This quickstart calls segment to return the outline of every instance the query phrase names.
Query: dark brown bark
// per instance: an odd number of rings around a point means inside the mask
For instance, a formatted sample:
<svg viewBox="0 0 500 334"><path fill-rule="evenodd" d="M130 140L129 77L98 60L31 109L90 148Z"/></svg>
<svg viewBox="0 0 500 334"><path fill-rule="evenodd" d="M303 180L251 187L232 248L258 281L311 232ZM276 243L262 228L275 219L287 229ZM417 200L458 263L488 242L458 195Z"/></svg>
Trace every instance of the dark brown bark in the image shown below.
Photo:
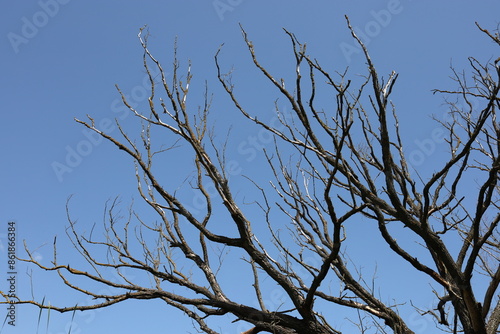
<svg viewBox="0 0 500 334"><path fill-rule="evenodd" d="M224 74L219 61L220 51L214 56L218 80L237 110L250 122L274 136L275 150L263 150L273 181L271 188L252 182L260 196L255 202L263 217L256 222L235 195L225 164L225 147L217 144L209 125L210 98L207 92L197 115L187 101L192 76L189 67L184 78L179 73L179 64L175 55L171 81L148 49L147 36L139 35L144 52L144 67L150 80L149 110L137 111L120 91L124 103L143 126L138 139L133 138L116 122L123 138L119 139L98 129L92 118L76 121L100 135L126 154L135 162L139 195L157 214L157 222L144 221L131 210L129 219L123 224L114 215L116 202L111 203L104 229L107 237L103 240L80 234L68 213L70 240L95 271L79 269L58 262L56 244L52 264L39 263L29 251L27 260L45 271L56 271L67 286L97 300L94 305L59 307L24 298L16 303L64 312L104 308L129 299L159 299L183 312L195 321L202 332L217 334L206 319L229 314L254 326L242 334L270 333L283 334L331 334L340 332L328 323L339 307L354 310L360 315L355 320L361 331L370 326L398 334L413 334L413 330L397 307L380 296L351 263L344 244L353 237L345 232L347 224L363 220L375 226L387 247L411 269L425 277L438 299L431 309L417 309L422 316L435 317L438 331L471 334L496 334L500 324L498 289L500 282L500 239L498 227L500 220L500 125L496 114L500 106L500 68L498 60L484 64L471 57L472 78L466 83L464 75L453 72L458 89L434 91L462 99L466 107L460 108L450 102L450 121L440 121L447 133L448 157L427 180L414 176L407 160L395 108L389 100L399 75L392 71L386 81L379 75L367 49L347 20L353 38L363 50L367 66L366 76L357 88L342 72L337 80L306 52L306 47L292 33L285 31L291 42L295 69L290 87L286 88L284 79L276 79L257 57L253 44L242 28L243 37L254 65L292 110L289 120L277 110L278 125L255 118L241 103L229 74ZM156 166L157 156L177 147L180 141L193 157L194 176L190 178L190 185L207 205L195 213L172 185L164 184ZM223 253L216 250L231 248L251 270L253 284L241 288L247 293L254 291L258 306L241 305L235 296L229 296L219 277ZM283 293L284 306L269 308L264 301L262 279ZM75 275L109 287L113 293L104 294L80 287L71 280ZM426 251L425 257L398 239L394 226L405 229ZM134 270L148 275L154 284L147 287L135 285L123 270ZM326 108L319 106L319 83L325 82L336 102ZM129 233L129 224L134 215L145 230L154 234L156 242L151 243L142 233ZM271 207L282 213L293 244L283 236L282 227L273 220ZM152 128L175 140L167 147L155 146ZM489 281L484 296L479 296L473 277L474 272ZM289 163L282 147L291 147L300 158L293 164ZM91 250L102 246L111 257L103 262ZM103 273L105 269L113 269L124 280L118 284ZM268 225L266 240L260 240L252 228ZM469 189L466 175L475 175L479 189ZM478 26L492 40L500 46L498 35ZM318 300L330 306L325 310L317 309ZM142 252L134 252L131 234ZM317 261L313 266L306 261L307 253ZM332 291L330 281L338 282L339 291ZM214 228L214 224L226 224L227 229ZM159 72L158 79L152 75L152 67ZM454 251L456 243L462 244L458 253ZM478 100L478 106L472 106L472 99ZM189 291L183 295L172 291Z"/></svg>

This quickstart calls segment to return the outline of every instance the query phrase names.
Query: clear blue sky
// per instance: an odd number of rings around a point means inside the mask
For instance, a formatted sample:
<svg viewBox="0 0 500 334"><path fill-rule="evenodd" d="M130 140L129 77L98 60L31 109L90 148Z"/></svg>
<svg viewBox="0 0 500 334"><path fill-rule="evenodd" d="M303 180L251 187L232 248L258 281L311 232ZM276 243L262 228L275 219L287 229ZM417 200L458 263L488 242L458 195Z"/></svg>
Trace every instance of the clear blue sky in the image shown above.
<svg viewBox="0 0 500 334"><path fill-rule="evenodd" d="M129 1L26 0L2 3L0 13L0 81L1 111L0 134L2 149L0 181L0 288L5 288L6 244L7 221L13 220L17 223L18 241L25 239L47 261L51 258L54 234L63 243L66 221L65 206L67 198L72 194L71 213L87 230L94 222L101 223L104 201L119 195L126 206L136 196L132 163L108 143L95 142L95 137L88 137L73 120L89 114L101 121L124 115L114 85L118 84L140 107L145 103L143 83L142 51L136 37L140 27L147 24L151 33L150 46L168 72L174 38L178 36L179 58L185 65L187 58L192 59L194 80L198 86L208 79L221 109L233 108L221 94L214 76L213 56L220 44L225 43L222 61L227 68L236 63L235 81L249 93L241 99L270 115L274 94L259 90L258 82L245 80L250 61L237 23L244 26L264 63L279 74L293 69L280 58L289 56L289 41L281 28L294 32L302 42L307 42L309 52L336 70L342 71L350 65L352 74L362 73L363 59L354 46L346 27L344 15L349 15L352 24L369 38L367 44L375 63L383 75L395 70L401 75L394 96L405 131L404 135L411 149L419 151L416 141L428 138L435 126L426 116L434 112L439 117L444 111L439 97L432 96L430 89L453 87L448 78L450 63L460 70L466 66L468 55L486 60L495 54L491 43L474 27L475 20L490 30L499 22L500 4L497 0L475 2L457 1L378 0L374 1L252 1L248 0L192 1ZM195 333L188 318L158 302L131 302L102 311L76 315L72 333ZM60 295L57 275L48 276L34 270L38 298L45 294L59 300L84 303L81 296ZM5 326L2 333L35 333L38 311L33 307L20 307L17 311L17 327ZM48 333L66 333L71 316L51 313ZM232 147L235 158L245 171L258 168L251 156ZM25 266L19 264L18 291L28 297L30 285ZM435 151L414 154L416 164L426 165L435 158ZM237 326L221 324L221 333L236 333ZM242 130L239 142L252 135ZM67 169L56 171L53 166L65 165ZM2 321L6 310L1 306L0 317ZM46 333L44 322L39 333ZM131 122L133 117L129 116L123 122ZM237 130L238 121L231 121ZM216 120L223 124L226 118Z"/></svg>

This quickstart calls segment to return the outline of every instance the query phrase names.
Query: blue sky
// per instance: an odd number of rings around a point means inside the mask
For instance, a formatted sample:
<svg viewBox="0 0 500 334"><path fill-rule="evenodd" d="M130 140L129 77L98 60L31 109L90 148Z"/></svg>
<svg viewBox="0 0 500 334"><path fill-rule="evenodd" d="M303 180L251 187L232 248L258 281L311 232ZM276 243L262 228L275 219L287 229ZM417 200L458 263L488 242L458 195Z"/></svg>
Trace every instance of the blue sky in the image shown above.
<svg viewBox="0 0 500 334"><path fill-rule="evenodd" d="M90 114L101 123L120 116L123 122L130 123L133 117L123 111L115 83L139 106L145 105L145 74L142 67L142 51L136 36L141 26L148 25L151 49L168 71L174 39L178 38L178 58L184 65L189 57L193 64L194 81L201 93L205 78L214 94L219 111L213 113L215 121L223 127L232 124L236 130L243 120L226 116L232 108L216 82L213 56L221 43L225 44L220 60L226 69L235 66L234 76L241 99L264 117L272 118L274 93L263 89L251 65L238 25L243 24L263 61L277 76L291 74L289 41L282 28L295 33L301 42L308 42L308 51L332 69L342 71L349 65L352 76L362 72L364 61L350 37L344 18L346 13L357 30L364 34L374 62L385 76L393 69L401 75L393 96L415 164L430 170L440 148L426 152L419 144L431 135L436 126L427 115L434 113L439 118L445 112L440 97L431 95L431 89L452 87L450 64L460 70L466 66L468 55L484 60L499 54L474 25L475 21L492 30L499 21L500 3L492 0L477 2L397 0L344 2L338 1L252 1L246 0L194 1L130 1L26 0L0 4L0 55L1 116L0 133L2 149L0 219L0 266L5 267L7 221L16 221L18 243L25 239L45 259L49 261L54 234L62 241L67 223L65 209L66 199L72 194L71 213L84 227L101 222L104 202L119 195L125 207L136 195L132 163L112 146L90 135L72 119ZM185 333L194 332L188 319L158 302L131 302L110 309L76 316L72 333L97 333L120 332L125 333L148 332ZM259 134L255 128L244 127L237 131L236 144L229 148L244 173L259 168L258 159L253 159L248 139ZM1 333L35 333L38 310L22 306L18 311L17 327L6 326ZM48 276L35 270L33 276L37 284L37 296L56 296L64 301L71 297L59 293L60 282L55 275ZM65 333L72 316L52 313L47 333ZM18 290L27 295L30 285L25 266L19 264ZM221 323L221 333L236 333L237 325ZM72 302L83 302L81 296L73 296ZM1 275L0 288L6 283ZM6 314L1 306L0 319Z"/></svg>

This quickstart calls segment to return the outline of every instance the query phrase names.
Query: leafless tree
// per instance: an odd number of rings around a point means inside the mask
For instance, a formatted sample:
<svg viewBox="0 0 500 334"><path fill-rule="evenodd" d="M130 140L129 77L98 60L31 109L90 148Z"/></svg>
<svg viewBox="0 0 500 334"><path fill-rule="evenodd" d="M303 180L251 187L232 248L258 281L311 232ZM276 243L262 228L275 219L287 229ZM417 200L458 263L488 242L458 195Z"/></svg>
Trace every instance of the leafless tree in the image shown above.
<svg viewBox="0 0 500 334"><path fill-rule="evenodd" d="M414 333L407 319L399 314L397 303L410 302L406 300L387 303L357 271L344 244L357 237L350 227L361 220L377 227L379 237L406 265L400 270L412 270L430 281L429 288L437 297L432 308L416 307L417 315L435 320L436 330L453 333L492 334L499 332L500 310L498 286L500 282L499 221L500 124L496 116L500 103L500 58L485 64L470 57L471 75L452 71L456 89L434 91L449 97L449 118L439 121L446 132L447 159L427 178L413 168L406 157L395 105L389 100L398 76L394 71L385 80L379 75L366 47L346 20L352 36L363 50L367 70L360 85L346 79L346 72L331 74L315 59L310 57L295 35L287 31L296 64L293 81L285 88L285 80L274 77L258 58L252 43L242 28L243 37L254 65L288 104L292 115L287 117L276 107L277 123L271 124L255 117L240 101L229 72L220 68L220 51L214 56L219 82L243 117L273 135L275 148L261 151L268 164L270 186L252 180L248 181L257 197L251 207L236 196L236 189L227 166L226 144L218 145L209 120L210 95L206 92L204 104L195 113L187 101L192 78L190 66L182 79L179 73L180 66L176 55L170 80L160 63L149 50L146 36L141 29L139 38L144 51L144 65L151 87L148 111L135 110L122 93L123 102L141 123L140 137L133 139L117 120L122 139L117 139L97 128L93 119L76 121L105 138L134 160L139 195L156 212L158 221L154 222L132 210L129 219L117 219L115 201L109 207L104 239L78 232L71 217L68 233L75 247L92 268L83 270L58 262L56 243L52 264L39 263L28 249L28 261L47 271L56 271L67 286L95 299L95 304L58 307L27 298L15 302L64 312L102 308L130 299L160 299L194 319L201 331L214 334L209 319L225 315L250 324L252 328L244 333L314 334L341 333L332 324L337 309L345 308L360 316L352 319L362 333L375 332ZM194 212L176 188L162 182L169 168L161 165L167 155L173 165L178 148L192 152L194 176L186 181L205 201L203 212ZM224 252L233 251L252 275L249 282L242 280L239 290L254 294L258 306L240 302L239 296L227 292L228 283L220 273L225 267ZM270 310L264 301L270 280L284 294L283 305ZM114 293L102 294L74 282L76 276L108 287ZM418 251L398 239L401 233L409 234L423 247ZM499 34L477 26L489 39L500 46ZM322 93L335 97L331 105L321 108ZM149 285L130 276L131 271L137 279L142 272L151 279ZM110 279L108 268L121 276L122 282ZM156 143L174 137L167 148ZM138 221L138 227L132 233L128 224ZM262 211L260 218L255 218L255 207ZM307 257L317 259L313 265Z"/></svg>

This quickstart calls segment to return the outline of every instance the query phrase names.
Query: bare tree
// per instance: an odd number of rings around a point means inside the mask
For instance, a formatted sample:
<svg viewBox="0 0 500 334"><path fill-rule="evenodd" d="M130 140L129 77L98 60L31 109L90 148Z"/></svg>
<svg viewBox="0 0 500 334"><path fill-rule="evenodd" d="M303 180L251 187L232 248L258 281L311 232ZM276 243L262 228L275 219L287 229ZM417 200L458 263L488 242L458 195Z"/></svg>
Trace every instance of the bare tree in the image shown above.
<svg viewBox="0 0 500 334"><path fill-rule="evenodd" d="M276 107L276 125L258 119L240 102L229 74L222 69L219 61L220 49L214 57L220 83L236 107L246 119L274 136L274 150L262 150L268 163L270 186L249 180L258 197L251 207L236 197L226 162L226 144L218 145L209 121L210 95L206 92L204 104L195 113L187 101L192 76L189 66L184 79L180 77L177 56L169 79L160 63L148 49L147 36L141 31L139 38L144 51L144 67L149 76L151 91L148 111L135 110L122 93L123 102L141 123L140 137L134 139L117 123L122 139L115 138L97 128L93 119L76 121L111 142L134 160L139 195L156 213L159 220L152 222L132 210L129 219L121 220L116 217L116 201L110 206L105 239L78 232L71 217L68 232L74 246L91 266L88 271L58 262L56 244L52 264L43 264L36 260L28 249L28 261L46 271L56 271L67 286L95 299L96 304L59 307L28 299L15 302L64 312L102 308L130 299L159 299L183 312L195 321L201 331L214 334L208 319L229 314L233 320L250 323L253 327L244 333L314 334L341 333L332 324L333 310L344 308L356 311L359 317L351 319L362 333L375 332L413 333L408 322L399 314L397 303L387 303L357 271L344 245L357 235L345 231L359 220L377 226L381 240L411 269L428 279L437 299L431 309L417 308L421 316L433 319L438 330L454 333L493 334L499 332L500 310L498 286L500 282L499 221L500 124L496 116L500 103L500 58L486 64L470 57L471 76L452 71L456 90L435 90L449 97L449 117L440 123L446 131L447 157L429 178L419 174L407 160L395 107L389 100L398 76L394 71L385 80L381 78L364 44L346 20L353 38L363 50L367 68L366 75L357 87L342 73L330 74L318 61L307 54L305 45L287 30L296 64L293 82L286 89L284 80L276 78L262 65L246 32L242 31L253 64L287 102L293 114L288 117ZM174 162L177 148L192 152L194 176L186 181L205 199L203 212L193 212L177 190L162 181L169 168L158 169L156 163L170 154ZM220 270L224 270L223 255L229 248L254 277L240 290L254 293L259 306L241 303L238 297L228 293L227 281L221 279ZM284 294L283 307L270 310L263 299L271 280ZM74 277L81 277L108 287L113 293L103 295L74 282ZM398 239L402 230L423 245L419 253ZM131 271L144 274L152 280L149 285L126 274ZM320 105L327 88L335 103L324 108ZM164 133L163 138L174 138L169 147L159 146L157 133ZM477 26L495 43L500 45L499 35ZM108 268L123 278L119 283L107 276ZM131 232L128 224L138 221L138 227ZM262 211L260 218L254 218L256 206ZM152 74L153 69L160 72L158 81ZM318 259L314 265L308 262L307 257ZM477 182L476 188L469 182L472 176ZM155 236L154 243L146 234Z"/></svg>

